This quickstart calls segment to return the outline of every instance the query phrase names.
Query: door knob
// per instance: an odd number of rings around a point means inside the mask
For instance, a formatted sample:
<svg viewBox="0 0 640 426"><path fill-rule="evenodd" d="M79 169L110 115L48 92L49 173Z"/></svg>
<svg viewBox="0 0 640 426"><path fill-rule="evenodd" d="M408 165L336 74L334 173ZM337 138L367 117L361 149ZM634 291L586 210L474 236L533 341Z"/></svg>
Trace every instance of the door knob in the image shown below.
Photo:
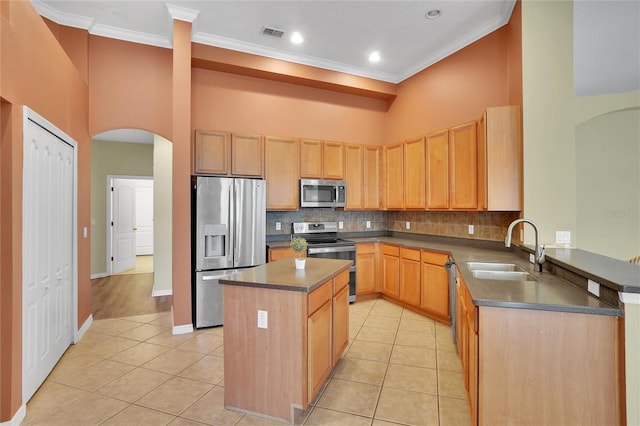
<svg viewBox="0 0 640 426"><path fill-rule="evenodd" d="M134 227L132 228L134 231L138 230L138 227Z"/></svg>

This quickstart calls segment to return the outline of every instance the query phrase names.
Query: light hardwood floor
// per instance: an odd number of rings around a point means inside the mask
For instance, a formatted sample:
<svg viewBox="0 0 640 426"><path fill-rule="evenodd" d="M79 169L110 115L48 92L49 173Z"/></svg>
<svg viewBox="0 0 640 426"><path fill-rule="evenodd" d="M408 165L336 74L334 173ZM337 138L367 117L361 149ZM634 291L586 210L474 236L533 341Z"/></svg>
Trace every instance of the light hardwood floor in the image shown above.
<svg viewBox="0 0 640 426"><path fill-rule="evenodd" d="M171 308L171 296L164 296L152 297L153 273L143 273L141 274L117 275L92 280L92 312L94 320L100 319L125 317L165 312L169 312Z"/></svg>

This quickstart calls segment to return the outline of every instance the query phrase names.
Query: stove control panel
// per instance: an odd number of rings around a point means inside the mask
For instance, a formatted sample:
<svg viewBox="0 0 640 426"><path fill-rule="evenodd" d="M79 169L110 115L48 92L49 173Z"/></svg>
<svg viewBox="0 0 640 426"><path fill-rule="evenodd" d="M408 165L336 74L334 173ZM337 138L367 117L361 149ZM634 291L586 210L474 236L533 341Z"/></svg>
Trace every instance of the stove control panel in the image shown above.
<svg viewBox="0 0 640 426"><path fill-rule="evenodd" d="M337 232L338 227L337 222L320 222L316 223L306 222L301 222L297 223L293 223L292 226L294 234L313 233L333 233Z"/></svg>

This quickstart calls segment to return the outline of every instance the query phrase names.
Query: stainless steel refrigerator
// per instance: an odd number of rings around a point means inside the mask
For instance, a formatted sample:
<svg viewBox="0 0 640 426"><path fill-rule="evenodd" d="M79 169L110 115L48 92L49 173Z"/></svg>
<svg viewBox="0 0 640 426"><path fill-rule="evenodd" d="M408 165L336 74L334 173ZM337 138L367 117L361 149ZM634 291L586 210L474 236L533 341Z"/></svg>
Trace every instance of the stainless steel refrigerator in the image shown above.
<svg viewBox="0 0 640 426"><path fill-rule="evenodd" d="M264 264L266 260L266 180L194 176L192 180L192 229L193 281L192 296L193 320L196 328L222 325L223 319L222 294L223 290L219 280L240 269Z"/></svg>

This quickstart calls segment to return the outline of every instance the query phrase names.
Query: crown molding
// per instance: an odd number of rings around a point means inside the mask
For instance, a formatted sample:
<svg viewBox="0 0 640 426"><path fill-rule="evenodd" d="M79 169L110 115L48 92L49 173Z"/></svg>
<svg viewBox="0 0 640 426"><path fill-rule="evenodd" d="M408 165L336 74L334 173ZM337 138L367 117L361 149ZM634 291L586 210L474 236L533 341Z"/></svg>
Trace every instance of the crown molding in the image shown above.
<svg viewBox="0 0 640 426"><path fill-rule="evenodd" d="M100 24L95 24L88 30L91 34L125 41L142 44L165 48L172 48L172 44L168 38L164 36L141 32Z"/></svg>
<svg viewBox="0 0 640 426"><path fill-rule="evenodd" d="M192 23L196 20L200 12L196 10L187 8L167 3L166 2L166 6L172 19L175 20L179 20Z"/></svg>
<svg viewBox="0 0 640 426"><path fill-rule="evenodd" d="M32 0L31 2L38 14L61 25L88 30L94 25L94 19L92 18L78 15L65 13L53 8L48 4L42 1L36 0Z"/></svg>

